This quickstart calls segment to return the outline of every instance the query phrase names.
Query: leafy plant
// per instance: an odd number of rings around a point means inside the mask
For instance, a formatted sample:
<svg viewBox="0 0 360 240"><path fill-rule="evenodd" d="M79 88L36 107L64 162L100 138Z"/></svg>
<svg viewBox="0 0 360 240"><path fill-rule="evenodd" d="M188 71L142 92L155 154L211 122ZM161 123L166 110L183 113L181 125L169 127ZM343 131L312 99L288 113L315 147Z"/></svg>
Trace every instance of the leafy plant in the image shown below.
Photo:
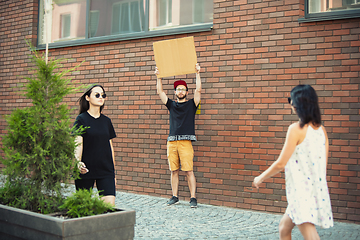
<svg viewBox="0 0 360 240"><path fill-rule="evenodd" d="M8 124L7 134L3 138L3 148L4 156L1 160L4 166L3 173L6 177L6 182L0 193L0 201L11 206L41 213L48 213L56 211L63 202L63 194L64 187L61 183L68 183L74 177L78 176L74 152L76 145L74 137L80 134L83 129L76 130L72 128L71 116L69 107L63 103L63 97L77 90L70 83L71 79L64 77L75 69L60 71L62 60L51 60L46 64L44 57L31 48L31 59L35 66L32 77L26 78L28 82L25 87L25 97L32 100L32 105L28 107L14 110L6 119Z"/></svg>
<svg viewBox="0 0 360 240"><path fill-rule="evenodd" d="M80 189L70 196L66 198L64 204L59 207L62 210L67 210L67 215L73 218L80 217L95 215L105 213L111 211L115 211L114 207L109 203L103 201L98 195L94 194L93 190Z"/></svg>

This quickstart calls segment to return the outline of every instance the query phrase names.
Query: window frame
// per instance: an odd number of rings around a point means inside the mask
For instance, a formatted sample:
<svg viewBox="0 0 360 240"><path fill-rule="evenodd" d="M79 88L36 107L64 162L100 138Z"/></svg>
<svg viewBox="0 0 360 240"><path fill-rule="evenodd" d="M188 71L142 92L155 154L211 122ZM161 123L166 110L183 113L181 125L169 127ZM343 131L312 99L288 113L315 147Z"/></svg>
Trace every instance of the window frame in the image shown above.
<svg viewBox="0 0 360 240"><path fill-rule="evenodd" d="M297 20L301 23L302 22L313 22L320 21L335 20L353 18L359 18L360 16L360 8L353 9L341 10L330 12L310 13L309 12L309 1L311 0L305 0L304 3L304 18L300 18Z"/></svg>
<svg viewBox="0 0 360 240"><path fill-rule="evenodd" d="M179 34L192 33L210 31L213 29L213 22L200 24L188 25L170 28L163 29L149 30L149 0L143 0L146 2L145 7L144 31L140 32L129 33L123 34L113 35L109 35L89 38L89 34L88 30L89 28L90 0L87 0L87 5L85 33L85 38L83 39L71 40L67 41L65 40L48 44L48 48L52 49L73 46L79 46L93 44L112 42L130 40L148 38L162 36L176 35ZM42 50L46 48L46 43L40 44L39 43L40 19L38 20L37 43L37 49ZM37 14L39 19L40 17L41 14ZM39 0L39 7L41 1Z"/></svg>

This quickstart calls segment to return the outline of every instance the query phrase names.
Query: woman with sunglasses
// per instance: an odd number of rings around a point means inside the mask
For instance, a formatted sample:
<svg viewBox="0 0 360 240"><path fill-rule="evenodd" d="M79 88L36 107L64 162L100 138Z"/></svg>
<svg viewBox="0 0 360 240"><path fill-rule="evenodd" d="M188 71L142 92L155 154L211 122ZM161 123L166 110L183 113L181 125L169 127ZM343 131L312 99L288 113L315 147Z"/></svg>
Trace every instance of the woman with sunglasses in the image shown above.
<svg viewBox="0 0 360 240"><path fill-rule="evenodd" d="M293 112L298 115L299 121L289 126L283 148L277 160L265 171L259 176L254 178L253 185L258 189L261 183L265 180L285 169L286 194L288 205L286 211L281 220L279 226L280 239L291 239L291 233L296 224L305 239L320 239L316 229L315 225L325 228L333 227L333 219L330 200L326 178L326 171L329 145L326 130L321 124L321 118L317 95L314 89L309 85L297 85L291 92L288 100Z"/></svg>
<svg viewBox="0 0 360 240"><path fill-rule="evenodd" d="M101 85L96 84L89 87L79 99L80 110L78 115L74 124L77 127L83 126L85 130L82 134L76 138L78 145L76 149L75 156L79 162L78 166L80 171L80 179L75 180L76 189L89 189L94 187L94 183L96 182L96 186L103 200L112 204L115 205L115 177L114 164L115 166L114 151L112 141L116 136L111 120L106 116L101 113L104 107L106 95L104 89Z"/></svg>

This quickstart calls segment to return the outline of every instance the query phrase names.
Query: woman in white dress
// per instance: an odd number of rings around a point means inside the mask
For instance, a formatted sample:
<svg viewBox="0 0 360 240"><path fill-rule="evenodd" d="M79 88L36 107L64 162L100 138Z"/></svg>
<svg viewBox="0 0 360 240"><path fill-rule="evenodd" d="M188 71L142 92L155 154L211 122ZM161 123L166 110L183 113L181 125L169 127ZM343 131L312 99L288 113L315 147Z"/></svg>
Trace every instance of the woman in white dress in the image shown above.
<svg viewBox="0 0 360 240"><path fill-rule="evenodd" d="M328 158L328 151L329 147L327 134L325 128L321 124L321 118L317 95L314 89L309 85L299 85L292 89L290 96L288 100L293 112L298 115L299 121L290 125L288 129L285 142L282 150L277 160L265 171L259 176L254 178L253 184L257 189L262 182L283 170L285 168L286 193L288 205L286 211L279 224L279 229L280 239L291 239L291 233L296 224L305 240L320 239L315 226L316 225L326 228L333 227L333 218L326 177L326 169Z"/></svg>

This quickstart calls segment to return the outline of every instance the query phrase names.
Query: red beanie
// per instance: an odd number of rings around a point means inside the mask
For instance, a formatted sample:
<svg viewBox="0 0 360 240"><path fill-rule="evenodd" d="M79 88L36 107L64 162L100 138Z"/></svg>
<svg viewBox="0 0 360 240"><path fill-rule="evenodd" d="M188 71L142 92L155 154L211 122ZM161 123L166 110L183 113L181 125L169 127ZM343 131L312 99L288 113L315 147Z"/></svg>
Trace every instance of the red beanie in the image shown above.
<svg viewBox="0 0 360 240"><path fill-rule="evenodd" d="M178 80L174 82L174 88L176 91L176 87L179 85L184 85L188 91L188 88L186 82L183 80Z"/></svg>

